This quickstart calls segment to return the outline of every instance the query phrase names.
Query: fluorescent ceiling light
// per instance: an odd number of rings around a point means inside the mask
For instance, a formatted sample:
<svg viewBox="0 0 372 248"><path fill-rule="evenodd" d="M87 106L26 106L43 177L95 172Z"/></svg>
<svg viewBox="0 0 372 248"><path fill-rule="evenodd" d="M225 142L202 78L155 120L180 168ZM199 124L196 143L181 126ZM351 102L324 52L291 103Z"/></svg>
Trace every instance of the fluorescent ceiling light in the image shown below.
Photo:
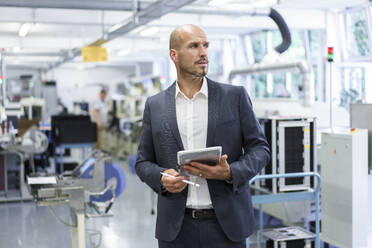
<svg viewBox="0 0 372 248"><path fill-rule="evenodd" d="M14 50L12 51L16 53L20 51L20 47L18 46L15 46L15 48L14 46L12 50Z"/></svg>
<svg viewBox="0 0 372 248"><path fill-rule="evenodd" d="M145 36L149 36L154 35L154 34L159 32L159 28L157 27L150 27L145 29L141 31L140 30L140 35Z"/></svg>
<svg viewBox="0 0 372 248"><path fill-rule="evenodd" d="M119 51L117 55L120 56L125 56L129 54L130 53L130 49L123 49Z"/></svg>
<svg viewBox="0 0 372 248"><path fill-rule="evenodd" d="M253 10L254 8L255 7L251 4L228 4L224 7L226 7L226 9L231 10L235 10L237 11L242 10L246 11L249 10Z"/></svg>
<svg viewBox="0 0 372 248"><path fill-rule="evenodd" d="M254 2L253 1L252 5L257 8L264 8L271 7L276 4L277 4L277 0L258 0Z"/></svg>
<svg viewBox="0 0 372 248"><path fill-rule="evenodd" d="M116 24L109 28L108 31L109 33L113 32L117 30L123 26L123 23L119 23L117 24Z"/></svg>
<svg viewBox="0 0 372 248"><path fill-rule="evenodd" d="M226 4L232 0L212 0L207 3L211 6L221 6Z"/></svg>
<svg viewBox="0 0 372 248"><path fill-rule="evenodd" d="M233 4L235 3L228 4L224 6L225 8L230 10L234 10L239 11L237 10L251 11L258 8L266 8L271 7L276 4L277 4L277 0L258 0L245 4Z"/></svg>
<svg viewBox="0 0 372 248"><path fill-rule="evenodd" d="M18 33L20 37L25 37L27 35L31 28L32 24L30 23L23 23L20 28Z"/></svg>

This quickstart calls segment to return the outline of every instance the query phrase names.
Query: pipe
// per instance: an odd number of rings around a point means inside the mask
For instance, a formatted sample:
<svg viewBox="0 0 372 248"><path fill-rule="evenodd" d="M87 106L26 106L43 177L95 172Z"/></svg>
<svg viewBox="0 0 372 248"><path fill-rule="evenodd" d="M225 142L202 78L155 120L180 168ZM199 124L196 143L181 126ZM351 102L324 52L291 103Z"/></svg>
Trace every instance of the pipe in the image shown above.
<svg viewBox="0 0 372 248"><path fill-rule="evenodd" d="M120 36L122 36L137 28L146 24L164 15L174 11L188 4L190 4L197 0L180 0L176 1L170 0L159 0L152 3L152 4L136 13L136 17L137 23L133 23L133 18L129 18L125 20L121 23L119 23L110 28L104 40L102 36L92 43L89 44L89 46L97 46L103 44ZM51 65L45 70L46 72L59 66L66 62L70 61L81 54L81 48L75 48L70 50L68 54L62 60Z"/></svg>
<svg viewBox="0 0 372 248"><path fill-rule="evenodd" d="M0 0L0 7L15 7L39 9L42 8L72 9L91 10L99 10L104 11L102 10L117 11L132 11L133 7L132 3L128 1L110 0L101 1L103 0L78 1L72 0L71 1L63 0L52 0L54 1L46 0L36 0L32 1L18 0ZM141 8L146 8L153 3L150 1L141 1Z"/></svg>
<svg viewBox="0 0 372 248"><path fill-rule="evenodd" d="M230 74L229 75L229 79L231 82L231 79L235 76L239 74L252 74L263 73L267 73L275 71L288 71L298 69L301 73L305 73L310 71L309 67L306 61L302 60L298 60L300 61L288 62L279 62L271 64L265 63L258 63L249 65L245 67L235 69L231 70Z"/></svg>
<svg viewBox="0 0 372 248"><path fill-rule="evenodd" d="M270 12L268 16L276 23L278 27L282 37L282 43L278 45L275 49L280 54L284 52L288 49L291 44L291 35L288 27L285 21L281 15L275 9L271 8L270 7Z"/></svg>
<svg viewBox="0 0 372 248"><path fill-rule="evenodd" d="M312 68L307 61L303 60L291 62L277 62L272 64L264 63L260 63L252 64L248 66L231 70L229 77L229 82L231 82L234 76L241 74L265 74L280 71L290 71L299 70L301 74L302 78L301 78L303 89L303 106L311 106L314 100L314 91L312 86L313 78Z"/></svg>

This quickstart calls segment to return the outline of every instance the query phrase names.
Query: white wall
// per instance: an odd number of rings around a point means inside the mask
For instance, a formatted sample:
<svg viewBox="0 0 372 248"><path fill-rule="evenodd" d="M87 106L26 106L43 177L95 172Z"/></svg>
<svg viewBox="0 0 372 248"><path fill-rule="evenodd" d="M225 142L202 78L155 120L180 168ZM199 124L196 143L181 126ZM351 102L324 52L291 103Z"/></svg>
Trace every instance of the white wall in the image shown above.
<svg viewBox="0 0 372 248"><path fill-rule="evenodd" d="M317 117L317 124L319 128L330 128L329 103L319 102L315 102L311 107L307 107L303 106L300 102L288 99L252 99L254 110L258 117L266 117L272 115L272 114L284 116L300 116ZM350 122L349 119L349 114L345 108L334 106L333 109L333 122L334 126L343 127L348 127Z"/></svg>
<svg viewBox="0 0 372 248"><path fill-rule="evenodd" d="M58 96L66 107L72 112L74 101L86 101L90 102L97 98L102 84L106 85L109 89L109 97L114 91L117 83L125 81L130 74L134 72L118 68L93 68L81 70L75 69L58 68L46 74L45 79L50 80L56 80Z"/></svg>

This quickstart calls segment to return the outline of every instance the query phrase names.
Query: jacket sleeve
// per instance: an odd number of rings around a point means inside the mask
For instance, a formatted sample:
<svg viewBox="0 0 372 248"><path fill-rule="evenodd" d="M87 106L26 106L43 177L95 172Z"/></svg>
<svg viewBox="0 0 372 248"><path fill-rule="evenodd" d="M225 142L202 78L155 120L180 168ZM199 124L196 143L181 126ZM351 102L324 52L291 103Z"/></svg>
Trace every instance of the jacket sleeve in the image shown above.
<svg viewBox="0 0 372 248"><path fill-rule="evenodd" d="M239 106L239 114L243 146L243 155L238 160L231 163L230 165L233 181L233 188L234 192L238 191L240 187L244 186L248 181L261 171L270 161L270 149L262 129L253 111L251 101L245 89L241 87Z"/></svg>
<svg viewBox="0 0 372 248"><path fill-rule="evenodd" d="M142 128L138 150L137 154L137 158L135 166L136 172L140 179L152 188L156 193L162 193L161 180L160 182L161 176L160 172L164 171L165 169L156 164L156 157L153 143L152 130L151 118L150 107L149 98L145 104L145 108L144 110Z"/></svg>

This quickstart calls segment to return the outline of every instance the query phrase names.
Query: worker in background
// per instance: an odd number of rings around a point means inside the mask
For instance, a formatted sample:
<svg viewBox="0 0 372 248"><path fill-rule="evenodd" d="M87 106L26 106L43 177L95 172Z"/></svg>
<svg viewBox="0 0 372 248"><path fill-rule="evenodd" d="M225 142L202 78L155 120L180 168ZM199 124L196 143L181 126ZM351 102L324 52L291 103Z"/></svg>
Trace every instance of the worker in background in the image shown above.
<svg viewBox="0 0 372 248"><path fill-rule="evenodd" d="M194 25L185 25L175 29L170 36L170 56L177 69L177 81L164 91L147 99L143 117L143 124L136 164L136 174L158 194L156 236L160 248L180 247L189 248L200 248L204 247L225 248L245 247L245 239L255 231L255 222L250 193L249 181L270 162L270 151L262 129L253 112L251 102L245 88L215 82L206 77L208 66L208 49L209 43L203 30ZM193 176L187 177L181 176L177 170L177 152L181 150L199 149L213 146L222 146L222 155L219 164L214 166L193 162L183 168ZM196 187L183 182L184 178L201 185ZM165 176L164 172L173 176Z"/></svg>
<svg viewBox="0 0 372 248"><path fill-rule="evenodd" d="M103 128L107 127L107 122L108 124L107 117L107 108L106 104L105 99L107 95L107 90L103 88L103 89L100 90L99 94L99 98L97 99L93 102L92 113L92 121L96 123L97 127L97 141L95 145L95 149L99 149L101 148L102 140L102 136Z"/></svg>

